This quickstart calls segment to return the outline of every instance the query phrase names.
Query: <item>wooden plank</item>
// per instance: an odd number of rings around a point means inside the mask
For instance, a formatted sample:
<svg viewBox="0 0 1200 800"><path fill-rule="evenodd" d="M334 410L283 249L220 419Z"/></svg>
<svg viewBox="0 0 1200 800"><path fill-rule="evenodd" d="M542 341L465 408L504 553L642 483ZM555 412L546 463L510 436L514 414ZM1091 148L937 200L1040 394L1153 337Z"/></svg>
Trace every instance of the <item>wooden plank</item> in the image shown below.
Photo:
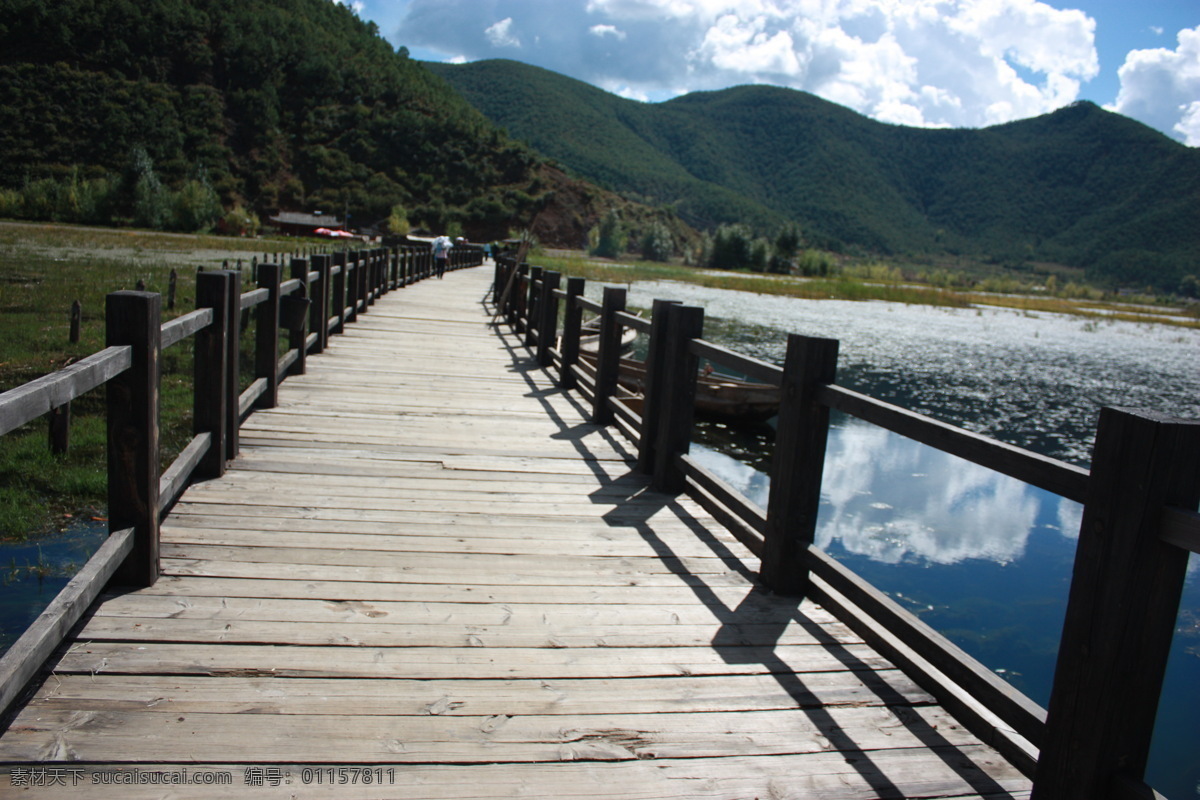
<svg viewBox="0 0 1200 800"><path fill-rule="evenodd" d="M317 578L302 579L297 576L264 580L184 575L163 575L154 588L139 590L139 595L179 593L186 596L288 598L335 598L337 602L369 601L497 603L532 603L546 598L545 587L513 584L473 585L449 585L406 583L378 583ZM560 587L555 593L555 603L562 605L587 605L632 603L669 605L689 602L735 608L755 601L756 590L754 586L704 583L699 591L681 581L661 586L607 584L603 585Z"/></svg>
<svg viewBox="0 0 1200 800"><path fill-rule="evenodd" d="M418 796L432 800L494 800L498 798L535 797L610 800L727 800L732 797L810 800L817 797L844 800L876 800L880 797L936 797L942 800L1023 800L1029 796L1026 781L990 758L991 751L977 747L943 748L933 751L926 748L889 749L851 760L836 752L770 757L745 756L716 759L650 759L627 762L590 761L552 764L400 765L392 776L384 769L377 782L366 783L348 766L335 790L341 800L379 800L381 785L402 787L405 796ZM156 764L153 770L168 778L204 773L203 785L176 787L175 796L222 800L287 797L296 800L327 800L334 788L292 761L275 763L272 770L230 762L202 764L181 760ZM79 797L79 788L70 785L75 774L89 789L89 797L118 797L127 800L161 800L164 786L122 779L118 786L107 785L115 765L79 764L63 783L38 788L38 796L54 800ZM0 766L0 775L21 768Z"/></svg>
<svg viewBox="0 0 1200 800"><path fill-rule="evenodd" d="M727 623L788 625L802 620L805 625L820 626L820 634L845 642L858 641L829 612L809 601L799 608L762 593L747 594L735 609L724 605L710 606L684 599L674 604L637 603L573 605L542 595L542 601L483 603L436 601L359 601L187 595L180 586L171 595L109 594L94 608L93 618L103 616L208 620L214 622L243 620L324 622L335 626L391 622L408 626L507 626L533 628L584 626L709 626Z"/></svg>
<svg viewBox="0 0 1200 800"><path fill-rule="evenodd" d="M141 616L92 616L79 635L89 641L225 643L230 644L269 644L343 647L467 647L570 648L711 647L716 637L734 646L766 647L775 645L794 646L838 642L841 628L819 629L820 638L800 622L723 623L716 621L703 625L649 624L634 620L603 624L516 624L509 622L491 625L474 622L438 625L403 624L391 621L365 621L335 625L325 622L234 619L227 617L192 619L180 616L154 618ZM847 633L845 644L862 643L858 636Z"/></svg>
<svg viewBox="0 0 1200 800"><path fill-rule="evenodd" d="M821 645L767 647L741 646L722 648L729 659L713 648L687 647L618 648L559 648L455 647L421 648L219 645L208 644L140 643L135 647L117 642L80 642L61 655L55 673L80 673L236 676L444 679L515 678L611 678L618 669L623 676L650 678L707 675L842 672L849 667L860 670L887 669L892 665L863 645L845 645L834 651Z"/></svg>
<svg viewBox="0 0 1200 800"><path fill-rule="evenodd" d="M433 716L556 715L623 713L635 714L764 711L830 706L875 707L929 706L933 699L897 670L807 673L802 682L781 682L776 675L761 674L640 678L427 680L391 679L234 677L79 674L56 675L51 689L30 702L31 714L44 709L90 711L142 711L149 714L203 713L292 715L367 716L429 715Z"/></svg>
<svg viewBox="0 0 1200 800"><path fill-rule="evenodd" d="M312 763L454 764L606 761L610 762L686 758L756 757L822 753L833 748L862 752L922 748L931 734L943 747L975 744L944 712L907 708L895 713L885 708L832 707L815 713L804 709L736 712L574 715L570 718L524 714L469 715L357 716L244 714L237 719L238 756L250 763L274 763L293 760ZM43 708L15 720L23 734L19 746L7 749L6 758L36 761L53 752L57 760L113 762L136 752L143 761L167 761L178 758L184 741L188 756L202 763L228 757L231 735L228 716L194 711L169 715L128 711L57 711Z"/></svg>
<svg viewBox="0 0 1200 800"><path fill-rule="evenodd" d="M407 552L445 552L445 530L440 526L425 526L413 532L376 534L356 533L351 537L342 532L283 532L271 537L270 545L288 548L309 548L321 550L350 550ZM468 531L457 525L454 534L455 552L470 554L516 555L545 555L548 539L533 535L516 538L517 530L509 538L495 535L504 531L487 526L474 526ZM605 558L651 557L656 555L657 545L640 538L621 537L616 541L605 531L597 531L573 538L556 537L550 541L569 542L574 555ZM221 529L205 525L164 528L162 541L180 544L200 544L224 546L255 546L264 544L262 533L253 530ZM711 548L696 537L685 534L670 546L672 556L691 558L715 557Z"/></svg>

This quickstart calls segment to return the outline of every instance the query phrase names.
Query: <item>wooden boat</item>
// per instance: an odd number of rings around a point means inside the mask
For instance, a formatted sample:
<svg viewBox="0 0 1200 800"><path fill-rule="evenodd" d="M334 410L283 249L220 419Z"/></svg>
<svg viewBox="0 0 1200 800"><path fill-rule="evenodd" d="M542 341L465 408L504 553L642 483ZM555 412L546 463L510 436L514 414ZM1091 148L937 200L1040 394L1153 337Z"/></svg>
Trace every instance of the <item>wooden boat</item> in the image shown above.
<svg viewBox="0 0 1200 800"><path fill-rule="evenodd" d="M764 422L778 413L782 392L779 387L740 379L709 370L701 370L697 376L696 409L697 415L705 419L726 422ZM618 385L632 396L623 399L640 414L640 401L645 392L646 374L645 362L623 356L619 363ZM595 351L580 351L580 357L594 367L596 356Z"/></svg>

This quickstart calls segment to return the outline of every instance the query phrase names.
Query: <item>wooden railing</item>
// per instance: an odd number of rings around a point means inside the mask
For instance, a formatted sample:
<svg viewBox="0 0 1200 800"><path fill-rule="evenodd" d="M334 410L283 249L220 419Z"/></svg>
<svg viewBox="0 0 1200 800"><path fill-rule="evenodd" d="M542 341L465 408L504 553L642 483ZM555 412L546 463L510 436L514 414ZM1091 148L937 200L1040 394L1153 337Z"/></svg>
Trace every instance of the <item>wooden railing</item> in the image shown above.
<svg viewBox="0 0 1200 800"><path fill-rule="evenodd" d="M605 286L601 303L585 299L583 279L569 278L563 291L561 274L499 259L493 298L544 367L556 367L560 386L578 389L592 405L594 421L615 424L638 448L638 467L658 490L690 493L760 557L760 581L776 593L811 597L831 610L929 691L972 730L1034 780L1034 800L1085 800L1156 797L1143 778L1189 555L1200 550L1200 422L1107 407L1101 413L1090 471L975 434L836 385L837 340L790 335L783 366L756 360L703 340L703 309L656 299L650 320L625 313L625 289ZM1084 513L1048 712L814 544L830 408L1083 504ZM782 389L767 508L762 509L689 457L699 359L703 358ZM645 389L640 415L616 393L621 329L629 326L649 335ZM578 358L582 312L600 315L600 344L594 367Z"/></svg>
<svg viewBox="0 0 1200 800"><path fill-rule="evenodd" d="M0 660L0 712L8 707L106 585L151 586L159 576L159 523L190 483L220 476L239 450L238 429L252 410L276 406L280 383L289 375L305 373L307 356L323 352L331 336L340 333L383 294L433 276L433 259L427 246L340 252L290 260L288 280L279 264L259 264L256 289L242 293L238 273L229 271L200 272L196 278L196 310L162 324L159 294L123 290L106 296L106 349L63 369L0 395L0 436L58 409L86 392L105 386L106 398L109 538ZM167 470L159 469L160 358L163 350L195 336L193 438ZM241 315L255 315L254 380L241 389ZM454 247L448 270L482 264L481 248ZM280 331L287 331L287 349L280 353Z"/></svg>

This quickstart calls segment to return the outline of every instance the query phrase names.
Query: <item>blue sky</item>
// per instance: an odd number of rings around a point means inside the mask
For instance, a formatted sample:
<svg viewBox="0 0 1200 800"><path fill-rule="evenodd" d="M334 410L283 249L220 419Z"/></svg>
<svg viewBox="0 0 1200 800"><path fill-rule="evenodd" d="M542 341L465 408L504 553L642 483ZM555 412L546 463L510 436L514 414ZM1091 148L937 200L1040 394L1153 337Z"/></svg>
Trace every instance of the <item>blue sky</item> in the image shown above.
<svg viewBox="0 0 1200 800"><path fill-rule="evenodd" d="M656 102L687 92L750 83L768 83L808 91L885 122L934 127L979 127L1038 115L1083 99L1135 118L1186 144L1200 147L1200 0L671 0L341 0L374 23L395 47L406 46L416 59L459 62L503 57L545 67L633 99Z"/></svg>

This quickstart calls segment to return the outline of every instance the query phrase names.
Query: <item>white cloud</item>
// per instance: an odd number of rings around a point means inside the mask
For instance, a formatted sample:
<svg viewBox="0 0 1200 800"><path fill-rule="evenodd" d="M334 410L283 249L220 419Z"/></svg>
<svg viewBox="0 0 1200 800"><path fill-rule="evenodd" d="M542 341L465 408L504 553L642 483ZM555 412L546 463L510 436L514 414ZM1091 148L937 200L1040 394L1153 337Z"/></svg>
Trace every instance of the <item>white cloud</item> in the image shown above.
<svg viewBox="0 0 1200 800"><path fill-rule="evenodd" d="M1110 109L1139 120L1151 126L1175 136L1190 146L1200 146L1200 27L1180 30L1177 39L1178 45L1175 50L1160 48L1131 51L1119 71L1121 86L1117 99Z"/></svg>
<svg viewBox="0 0 1200 800"><path fill-rule="evenodd" d="M619 40L623 40L627 37L624 32L612 25L594 25L588 31L593 35L602 38L606 36L611 36Z"/></svg>
<svg viewBox="0 0 1200 800"><path fill-rule="evenodd" d="M513 32L513 18L509 17L495 23L485 30L485 34L488 40L496 47L504 47L521 48L521 41Z"/></svg>
<svg viewBox="0 0 1200 800"><path fill-rule="evenodd" d="M521 46L523 60L605 87L619 86L626 95L658 99L685 91L710 90L745 83L771 83L811 92L884 121L923 126L981 126L1048 112L1078 99L1080 84L1098 74L1094 21L1080 10L1055 8L1039 0L591 0L550 4L537 0L410 0L404 19L393 34L396 41L470 59L504 56L504 50ZM499 21L481 34L460 22L480 15L482 5Z"/></svg>

